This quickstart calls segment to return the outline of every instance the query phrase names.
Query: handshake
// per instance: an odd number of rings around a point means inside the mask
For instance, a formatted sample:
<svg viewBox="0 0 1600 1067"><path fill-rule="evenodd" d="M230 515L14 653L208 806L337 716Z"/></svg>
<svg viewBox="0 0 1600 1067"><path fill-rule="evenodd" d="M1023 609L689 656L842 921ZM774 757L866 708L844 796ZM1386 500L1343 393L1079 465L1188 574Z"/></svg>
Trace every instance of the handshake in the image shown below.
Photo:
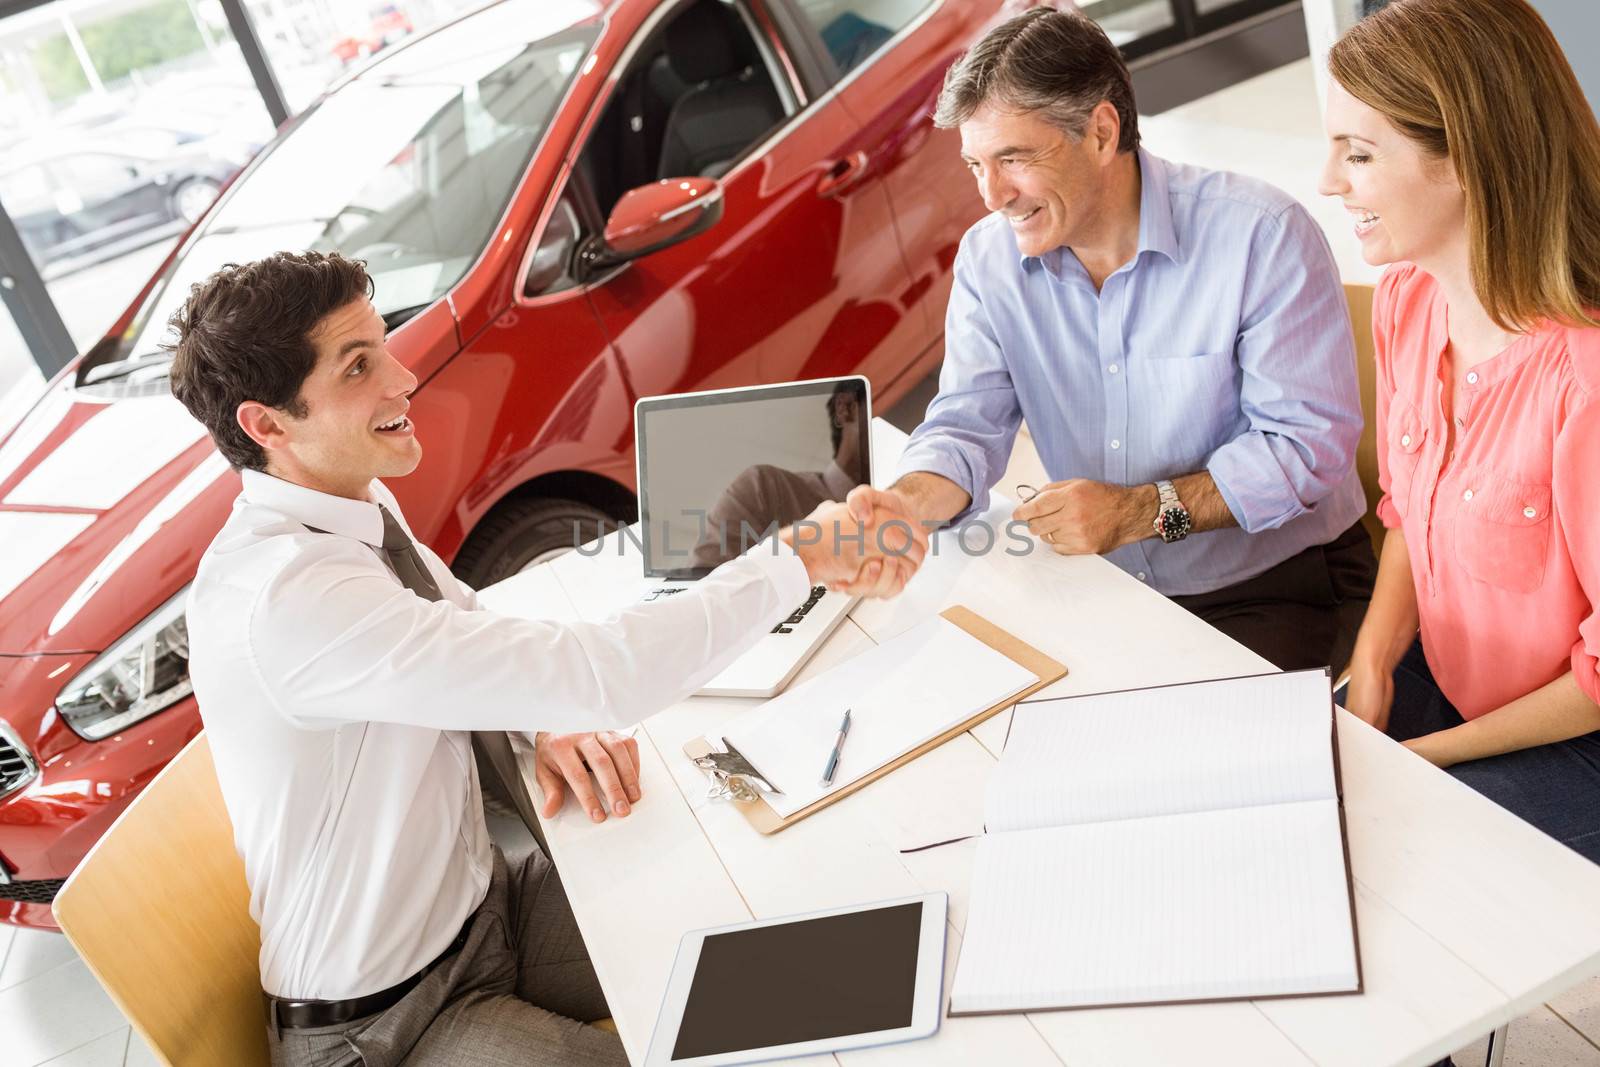
<svg viewBox="0 0 1600 1067"><path fill-rule="evenodd" d="M897 595L919 568L928 550L928 532L924 525L911 520L891 495L860 485L842 502L826 501L805 518L781 530L777 538L795 549L813 582L826 585L830 590L866 597L887 598Z"/></svg>

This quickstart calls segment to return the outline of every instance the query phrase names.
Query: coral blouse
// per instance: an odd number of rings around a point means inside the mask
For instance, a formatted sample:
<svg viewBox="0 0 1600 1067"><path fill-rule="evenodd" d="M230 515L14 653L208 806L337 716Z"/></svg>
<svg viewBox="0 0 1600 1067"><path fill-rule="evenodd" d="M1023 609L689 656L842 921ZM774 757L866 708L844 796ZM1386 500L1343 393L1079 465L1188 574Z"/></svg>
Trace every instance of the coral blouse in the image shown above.
<svg viewBox="0 0 1600 1067"><path fill-rule="evenodd" d="M1467 720L1480 716L1553 681L1570 669L1588 698L1600 702L1600 344L1600 332L1544 324L1466 374L1460 409L1447 415L1450 381L1445 300L1433 278L1412 264L1396 264L1385 273L1374 295L1380 488L1379 517L1386 527L1402 529L1409 550L1427 661L1443 693Z"/></svg>

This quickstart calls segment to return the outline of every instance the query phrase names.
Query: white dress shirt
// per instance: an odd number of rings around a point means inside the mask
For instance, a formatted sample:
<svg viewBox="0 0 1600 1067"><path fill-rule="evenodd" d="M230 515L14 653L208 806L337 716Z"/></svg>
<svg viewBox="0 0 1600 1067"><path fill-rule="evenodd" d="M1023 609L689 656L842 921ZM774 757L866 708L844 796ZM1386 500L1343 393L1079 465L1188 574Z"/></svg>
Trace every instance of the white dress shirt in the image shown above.
<svg viewBox="0 0 1600 1067"><path fill-rule="evenodd" d="M191 674L262 935L260 965L264 990L287 999L344 999L383 990L419 971L452 941L487 890L491 857L468 730L575 732L628 726L687 695L733 660L806 596L811 582L793 550L767 542L697 583L693 592L633 607L604 624L533 622L480 610L475 597L425 545L416 545L445 598L431 603L403 587L378 552L383 532L378 504L329 495L248 470L233 511L200 563L188 606ZM370 495L405 523L392 494L374 480Z"/></svg>

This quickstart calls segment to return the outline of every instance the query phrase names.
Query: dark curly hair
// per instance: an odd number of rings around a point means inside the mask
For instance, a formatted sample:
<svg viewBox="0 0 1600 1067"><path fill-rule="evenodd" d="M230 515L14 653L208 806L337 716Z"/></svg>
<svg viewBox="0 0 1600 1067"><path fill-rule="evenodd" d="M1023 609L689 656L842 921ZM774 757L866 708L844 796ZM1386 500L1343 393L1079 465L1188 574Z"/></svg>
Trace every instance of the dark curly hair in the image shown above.
<svg viewBox="0 0 1600 1067"><path fill-rule="evenodd" d="M364 263L334 254L280 252L248 264L227 264L203 282L194 285L187 300L169 322L178 340L164 347L175 355L170 374L172 393L205 428L233 469L266 469L265 451L242 430L235 415L241 402L254 401L303 419L308 411L299 391L318 359L310 334L326 315L374 291Z"/></svg>

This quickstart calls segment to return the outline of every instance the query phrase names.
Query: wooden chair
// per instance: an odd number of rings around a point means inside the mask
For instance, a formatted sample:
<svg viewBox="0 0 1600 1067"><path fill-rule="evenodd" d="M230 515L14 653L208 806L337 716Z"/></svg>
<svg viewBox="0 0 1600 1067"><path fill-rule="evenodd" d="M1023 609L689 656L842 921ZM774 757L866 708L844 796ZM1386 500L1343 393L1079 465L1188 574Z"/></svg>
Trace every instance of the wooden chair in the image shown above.
<svg viewBox="0 0 1600 1067"><path fill-rule="evenodd" d="M1357 449L1357 468L1369 507L1362 520L1372 538L1375 552L1382 547L1384 530L1375 513L1379 496L1376 441L1377 437L1375 402L1375 359L1371 320L1374 286L1362 284L1345 284L1344 288L1350 315L1356 350L1357 368L1364 425Z"/></svg>
<svg viewBox="0 0 1600 1067"><path fill-rule="evenodd" d="M156 1055L173 1067L222 1064L267 1067L269 1061L258 959L261 933L250 914L248 890L204 733L190 742L121 815L63 886L52 905L57 921L96 978Z"/></svg>

